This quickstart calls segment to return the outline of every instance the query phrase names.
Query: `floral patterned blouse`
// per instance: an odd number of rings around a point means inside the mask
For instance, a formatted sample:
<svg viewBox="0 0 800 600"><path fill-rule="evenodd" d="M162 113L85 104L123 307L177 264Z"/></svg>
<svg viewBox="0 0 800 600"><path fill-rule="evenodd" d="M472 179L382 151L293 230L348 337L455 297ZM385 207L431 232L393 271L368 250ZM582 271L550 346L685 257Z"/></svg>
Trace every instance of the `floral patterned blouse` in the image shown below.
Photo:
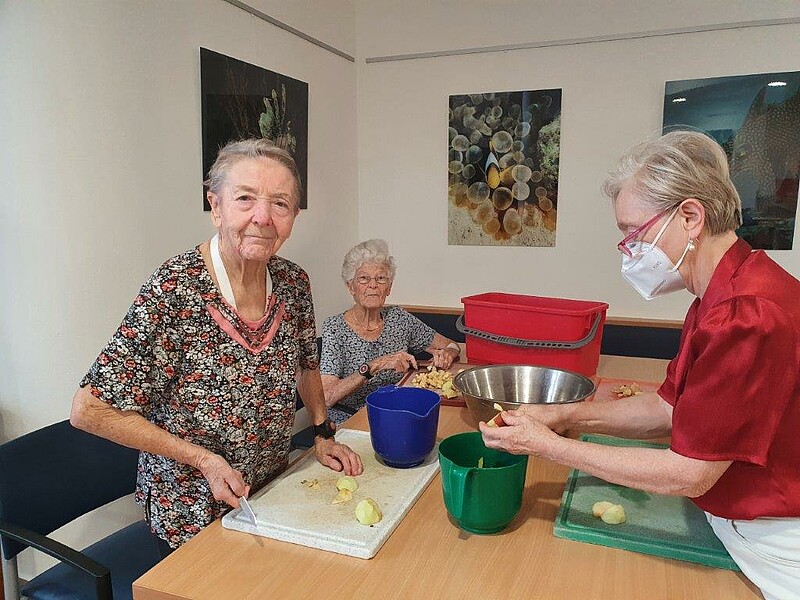
<svg viewBox="0 0 800 600"><path fill-rule="evenodd" d="M400 307L392 306L381 309L385 327L376 341L366 340L357 335L346 322L343 313L327 318L323 324L321 372L342 379L357 371L360 365L387 354L403 351L415 354L422 352L432 344L435 334L433 329ZM391 370L385 370L379 372L364 385L328 409L328 416L338 424L343 422L365 405L367 395L382 386L399 382L404 374Z"/></svg>
<svg viewBox="0 0 800 600"><path fill-rule="evenodd" d="M244 321L223 298L210 277L198 247L166 261L144 284L123 321L79 385L90 386L91 394L122 410L137 411L154 424L183 439L223 456L254 489L286 466L295 411L295 394L298 369L318 369L315 322L309 281L305 272L291 261L275 256L267 263L273 286L265 316L258 322ZM181 545L222 514L228 506L215 500L207 481L197 469L162 456L141 452L135 498L144 509L152 531L174 547Z"/></svg>

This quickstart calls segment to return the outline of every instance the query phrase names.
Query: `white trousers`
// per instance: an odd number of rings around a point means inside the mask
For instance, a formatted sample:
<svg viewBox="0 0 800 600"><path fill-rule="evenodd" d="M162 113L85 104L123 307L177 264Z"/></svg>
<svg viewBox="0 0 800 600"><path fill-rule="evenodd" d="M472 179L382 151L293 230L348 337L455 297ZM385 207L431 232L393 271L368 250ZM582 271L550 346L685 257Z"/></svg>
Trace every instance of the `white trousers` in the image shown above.
<svg viewBox="0 0 800 600"><path fill-rule="evenodd" d="M766 600L800 600L800 518L760 518L753 520L732 520L722 518L706 513L707 518L715 533L746 577L759 587Z"/></svg>

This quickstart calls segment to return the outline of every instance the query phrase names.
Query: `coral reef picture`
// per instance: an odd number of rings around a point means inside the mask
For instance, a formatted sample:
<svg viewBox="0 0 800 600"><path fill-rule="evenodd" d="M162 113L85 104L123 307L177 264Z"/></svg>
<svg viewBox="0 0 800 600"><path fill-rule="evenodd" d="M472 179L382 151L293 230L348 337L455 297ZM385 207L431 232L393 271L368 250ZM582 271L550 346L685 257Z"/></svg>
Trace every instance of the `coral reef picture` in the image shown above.
<svg viewBox="0 0 800 600"><path fill-rule="evenodd" d="M546 89L533 91L511 91L454 95L449 97L448 158L448 245L530 246L541 247L555 247L558 199L561 100L561 89Z"/></svg>
<svg viewBox="0 0 800 600"><path fill-rule="evenodd" d="M687 128L703 131L721 144L727 154L732 180L742 200L743 226L736 232L756 249L792 250L800 176L800 72L784 72L666 82L663 125L665 131Z"/></svg>
<svg viewBox="0 0 800 600"><path fill-rule="evenodd" d="M221 147L230 140L258 137L269 138L293 154L302 179L303 187L300 208L307 208L308 100L308 84L292 78L200 47L203 160L203 178L204 180ZM204 210L209 211L210 207L204 195L203 202Z"/></svg>

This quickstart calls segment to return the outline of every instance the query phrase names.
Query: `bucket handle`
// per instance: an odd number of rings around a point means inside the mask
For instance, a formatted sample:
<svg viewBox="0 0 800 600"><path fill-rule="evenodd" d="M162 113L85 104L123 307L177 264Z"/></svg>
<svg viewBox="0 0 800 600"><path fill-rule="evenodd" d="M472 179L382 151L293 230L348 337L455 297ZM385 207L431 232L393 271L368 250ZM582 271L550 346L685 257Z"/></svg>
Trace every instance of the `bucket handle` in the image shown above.
<svg viewBox="0 0 800 600"><path fill-rule="evenodd" d="M453 468L450 472L451 481L453 484L453 503L452 510L454 518L459 521L463 518L464 502L464 498L468 493L470 476L473 470L472 468ZM455 462L452 467L456 467Z"/></svg>
<svg viewBox="0 0 800 600"><path fill-rule="evenodd" d="M580 348L588 344L593 340L598 329L602 318L602 313L598 311L593 324L587 336L577 341L560 341L530 340L500 335L466 327L463 321L463 315L459 316L455 324L457 330L464 334L505 345L523 348L533 348L564 349L572 350Z"/></svg>

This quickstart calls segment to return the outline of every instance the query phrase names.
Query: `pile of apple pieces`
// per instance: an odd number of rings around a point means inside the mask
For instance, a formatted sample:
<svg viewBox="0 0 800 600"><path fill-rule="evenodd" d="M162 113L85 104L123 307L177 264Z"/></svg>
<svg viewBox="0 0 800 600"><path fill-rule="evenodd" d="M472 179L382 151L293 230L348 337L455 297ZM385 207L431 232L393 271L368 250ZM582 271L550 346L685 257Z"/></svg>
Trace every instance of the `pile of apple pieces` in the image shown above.
<svg viewBox="0 0 800 600"><path fill-rule="evenodd" d="M432 365L427 365L427 372L422 372L415 375L411 382L410 386L436 390L449 399L457 397L458 393L455 389L453 383L453 374L447 370L441 370Z"/></svg>

